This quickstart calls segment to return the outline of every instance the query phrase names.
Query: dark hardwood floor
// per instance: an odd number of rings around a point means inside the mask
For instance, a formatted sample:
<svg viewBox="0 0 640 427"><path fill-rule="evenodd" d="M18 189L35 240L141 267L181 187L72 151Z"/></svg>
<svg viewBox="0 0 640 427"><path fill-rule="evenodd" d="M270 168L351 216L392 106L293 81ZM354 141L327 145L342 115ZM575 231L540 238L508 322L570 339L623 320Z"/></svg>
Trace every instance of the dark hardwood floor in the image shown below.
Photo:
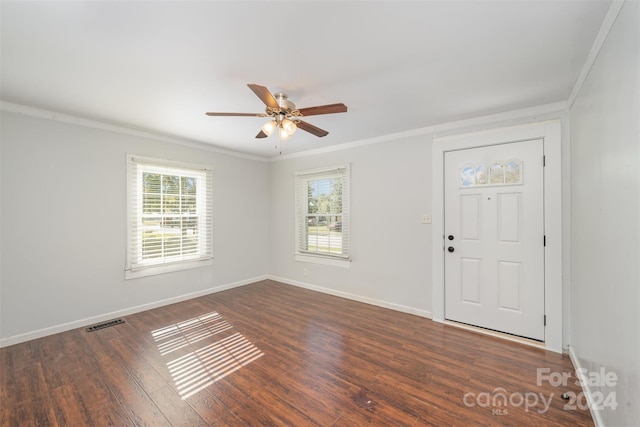
<svg viewBox="0 0 640 427"><path fill-rule="evenodd" d="M0 422L2 426L281 426L307 426L536 425L593 425L588 410L567 410L560 395L566 391L580 394L569 357L444 325L422 318L269 281L265 281L129 316L126 323L88 333L83 328L0 349ZM555 387L537 378L537 368L549 368L549 373L569 371L573 375L566 387Z"/></svg>

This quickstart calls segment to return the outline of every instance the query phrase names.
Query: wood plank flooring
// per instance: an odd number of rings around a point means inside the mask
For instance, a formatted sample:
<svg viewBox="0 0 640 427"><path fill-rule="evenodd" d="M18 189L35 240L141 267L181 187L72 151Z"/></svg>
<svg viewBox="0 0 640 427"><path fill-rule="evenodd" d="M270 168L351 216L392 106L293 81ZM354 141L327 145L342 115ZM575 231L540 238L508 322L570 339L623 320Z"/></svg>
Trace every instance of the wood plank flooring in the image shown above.
<svg viewBox="0 0 640 427"><path fill-rule="evenodd" d="M593 426L588 410L566 410L560 395L566 391L580 394L569 357L443 325L430 320L269 281L264 281L125 317L126 323L91 332L79 329L0 349L0 426L331 426L516 425ZM571 372L572 376L566 387L553 387L546 381L537 381L537 368L549 368L551 372Z"/></svg>

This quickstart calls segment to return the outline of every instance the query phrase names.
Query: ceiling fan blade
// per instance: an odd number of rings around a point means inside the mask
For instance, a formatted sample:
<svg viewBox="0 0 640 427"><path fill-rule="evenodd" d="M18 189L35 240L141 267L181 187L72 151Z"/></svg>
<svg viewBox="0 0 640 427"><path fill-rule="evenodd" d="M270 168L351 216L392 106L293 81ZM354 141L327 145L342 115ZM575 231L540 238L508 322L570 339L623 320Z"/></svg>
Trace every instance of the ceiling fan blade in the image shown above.
<svg viewBox="0 0 640 427"><path fill-rule="evenodd" d="M303 116L307 116L316 115L338 113L347 112L347 106L342 103L338 103L332 104L327 105L304 108L298 110Z"/></svg>
<svg viewBox="0 0 640 427"><path fill-rule="evenodd" d="M267 106L273 109L277 109L280 107L271 93L266 87L255 84L248 84L248 86L263 102Z"/></svg>
<svg viewBox="0 0 640 427"><path fill-rule="evenodd" d="M263 113L238 113L216 112L207 112L206 115L211 116L240 116L245 117L243 116L252 117L267 117L267 115Z"/></svg>
<svg viewBox="0 0 640 427"><path fill-rule="evenodd" d="M329 132L326 131L308 123L303 121L300 121L297 123L297 127L316 136L321 137L327 136Z"/></svg>
<svg viewBox="0 0 640 427"><path fill-rule="evenodd" d="M260 131L256 136L255 138L266 138L268 135L261 130Z"/></svg>

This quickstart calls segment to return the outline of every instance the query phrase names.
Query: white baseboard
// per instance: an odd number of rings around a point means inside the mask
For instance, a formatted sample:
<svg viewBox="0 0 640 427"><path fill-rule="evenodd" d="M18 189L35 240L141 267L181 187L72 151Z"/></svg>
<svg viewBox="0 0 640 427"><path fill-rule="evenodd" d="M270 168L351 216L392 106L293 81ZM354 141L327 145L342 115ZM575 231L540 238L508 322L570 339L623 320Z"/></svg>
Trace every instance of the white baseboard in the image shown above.
<svg viewBox="0 0 640 427"><path fill-rule="evenodd" d="M264 275L214 287L199 291L132 307L82 319L53 326L9 337L0 339L0 348L9 346L78 328L119 317L125 316L152 309L199 297L218 292L238 287L268 279L268 276Z"/></svg>
<svg viewBox="0 0 640 427"><path fill-rule="evenodd" d="M594 406L593 392L590 388L588 382L585 382L581 385L589 407L592 418L596 427L604 427L605 425L602 419L599 411L592 409ZM575 353L573 346L569 345L568 348L568 354L576 372L579 370L583 371L585 368L581 364L579 359Z"/></svg>
<svg viewBox="0 0 640 427"><path fill-rule="evenodd" d="M323 293L343 298L397 311L415 315L426 318L432 319L432 313L428 311L379 300L374 299L336 290L293 280L281 277L270 275L268 279L283 283Z"/></svg>

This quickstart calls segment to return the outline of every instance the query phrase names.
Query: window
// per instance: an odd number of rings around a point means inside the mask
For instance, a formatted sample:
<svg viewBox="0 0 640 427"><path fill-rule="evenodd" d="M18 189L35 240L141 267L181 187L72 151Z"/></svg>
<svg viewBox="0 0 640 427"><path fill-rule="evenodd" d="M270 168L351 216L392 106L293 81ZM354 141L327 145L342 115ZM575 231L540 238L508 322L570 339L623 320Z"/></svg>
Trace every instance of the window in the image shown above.
<svg viewBox="0 0 640 427"><path fill-rule="evenodd" d="M476 167L472 165L464 165L460 171L461 187L465 188L470 187L497 185L515 185L522 184L522 161L518 159L513 159L506 162L499 161L495 161L490 165L482 164Z"/></svg>
<svg viewBox="0 0 640 427"><path fill-rule="evenodd" d="M128 221L126 277L131 278L162 273L211 264L212 254L212 170L208 167L129 155L127 159L128 184L127 199Z"/></svg>
<svg viewBox="0 0 640 427"><path fill-rule="evenodd" d="M296 259L300 261L321 263L342 266L348 266L350 261L349 252L349 231L350 227L349 208L349 165L296 172Z"/></svg>

